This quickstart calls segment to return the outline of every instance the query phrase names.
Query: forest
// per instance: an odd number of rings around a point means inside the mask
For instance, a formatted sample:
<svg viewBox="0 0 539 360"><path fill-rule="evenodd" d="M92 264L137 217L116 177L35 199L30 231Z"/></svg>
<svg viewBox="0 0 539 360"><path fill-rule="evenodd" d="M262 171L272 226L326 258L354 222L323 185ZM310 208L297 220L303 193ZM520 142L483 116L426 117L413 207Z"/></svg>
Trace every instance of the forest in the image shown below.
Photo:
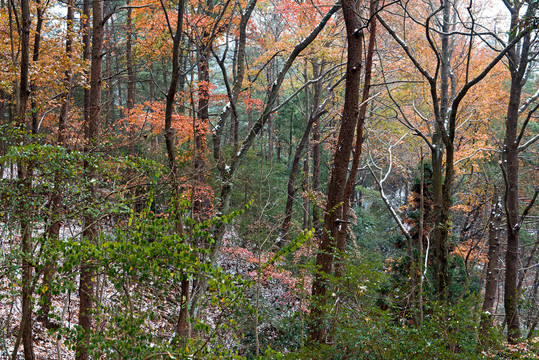
<svg viewBox="0 0 539 360"><path fill-rule="evenodd" d="M539 0L226 0L0 0L0 360L76 359L538 359L539 352Z"/></svg>

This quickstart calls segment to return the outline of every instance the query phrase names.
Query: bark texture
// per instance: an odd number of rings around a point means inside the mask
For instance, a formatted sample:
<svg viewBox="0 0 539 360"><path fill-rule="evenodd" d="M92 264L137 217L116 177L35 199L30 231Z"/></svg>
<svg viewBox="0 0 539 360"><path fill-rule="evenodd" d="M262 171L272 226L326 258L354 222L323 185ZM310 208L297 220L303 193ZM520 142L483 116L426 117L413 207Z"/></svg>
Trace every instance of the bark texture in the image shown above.
<svg viewBox="0 0 539 360"><path fill-rule="evenodd" d="M344 106L336 149L333 158L331 170L323 229L316 259L316 271L313 281L312 291L311 316L309 327L310 341L324 342L327 331L324 317L326 311L328 283L328 275L331 275L336 245L335 240L342 225L343 206L349 161L352 150L359 112L360 87L362 74L363 48L364 35L362 30L362 22L360 17L358 4L354 1L344 0L342 4L343 12L346 28L346 35L348 48L346 72Z"/></svg>
<svg viewBox="0 0 539 360"><path fill-rule="evenodd" d="M511 76L511 83L506 117L502 167L505 183L504 203L507 221L507 247L505 259L506 271L504 297L505 311L506 315L505 320L508 327L508 343L517 343L521 336L518 303L519 298L518 289L519 259L519 233L522 221L519 210L519 161L518 157L520 137L517 137L519 125L519 108L521 103L522 89L526 82L527 69L530 64L529 54L531 43L531 37L529 30L517 31L521 21L519 14L524 3L515 2L515 6L508 8L511 12L510 41L519 40L519 46L513 47L507 52L508 64ZM525 19L535 14L536 3L527 8ZM523 38L518 38L519 34Z"/></svg>
<svg viewBox="0 0 539 360"><path fill-rule="evenodd" d="M21 205L20 213L21 217L20 227L21 225L22 285L22 314L20 332L19 338L22 338L25 360L34 360L35 358L33 347L32 324L32 279L33 269L30 260L32 252L32 236L31 221L29 215L30 203L31 180L29 177L32 169L28 169L29 165L19 162L17 167L18 171L18 177L22 187L25 191L23 195L26 200ZM17 120L21 128L24 129L26 120L26 114L30 93L29 80L30 50L30 29L31 25L30 8L29 0L21 0L21 9L20 49L21 53L19 92L17 115ZM15 359L18 346L18 340L11 358Z"/></svg>
<svg viewBox="0 0 539 360"><path fill-rule="evenodd" d="M90 90L88 106L88 117L85 123L86 140L85 151L86 157L95 152L100 144L101 108L102 64L102 55L104 34L103 11L103 0L94 0L92 8L93 17L92 22L92 42L90 76ZM88 351L89 335L93 330L93 316L95 280L91 260L87 259L82 262L80 269L79 293L80 299L78 322L81 329L81 335L76 346L76 360L88 360L90 356ZM89 206L93 206L96 199L96 189L93 181L96 175L95 170L88 159L84 159L84 164ZM84 216L84 229L82 234L84 241L96 243L98 233L97 219L89 213Z"/></svg>
<svg viewBox="0 0 539 360"><path fill-rule="evenodd" d="M494 319L493 313L498 285L500 244L500 234L502 215L502 207L497 195L494 195L490 219L488 235L488 261L486 279L484 301L482 307L481 321L480 324L481 334L486 337Z"/></svg>

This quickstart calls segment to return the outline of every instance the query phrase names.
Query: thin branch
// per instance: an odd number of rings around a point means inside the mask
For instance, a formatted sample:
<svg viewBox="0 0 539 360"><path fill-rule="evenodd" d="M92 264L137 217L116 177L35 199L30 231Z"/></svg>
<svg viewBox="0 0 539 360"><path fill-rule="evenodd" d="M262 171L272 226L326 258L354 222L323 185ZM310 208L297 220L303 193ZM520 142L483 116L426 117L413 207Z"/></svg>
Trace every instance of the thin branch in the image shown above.
<svg viewBox="0 0 539 360"><path fill-rule="evenodd" d="M520 152L526 150L527 148L538 140L539 140L539 134L538 134L535 136L524 144L524 145L518 147L518 152Z"/></svg>
<svg viewBox="0 0 539 360"><path fill-rule="evenodd" d="M533 206L539 194L539 188L536 188L534 194L532 198L525 209L520 217L520 219L519 223L515 225L515 231L518 231L522 225L526 217Z"/></svg>
<svg viewBox="0 0 539 360"><path fill-rule="evenodd" d="M470 38L467 55L466 68L466 72L465 82L466 84L469 80L469 72L471 60L471 56L473 41L474 37L472 36L474 31L475 21L475 20L472 14L472 1L470 0L469 7L468 5L467 10L468 12L472 22L470 30Z"/></svg>
<svg viewBox="0 0 539 360"><path fill-rule="evenodd" d="M406 44L388 24L384 21L380 15L377 15L377 17L380 22L389 33L405 52L414 65L418 70L430 83L434 83L434 77L431 76L425 68L423 68L419 62L412 53L410 48Z"/></svg>
<svg viewBox="0 0 539 360"><path fill-rule="evenodd" d="M406 228L400 217L396 212L390 203L383 190L383 186L378 178L375 174L369 162L368 168L379 187L380 188L379 193L383 201L391 215L397 224L399 228L403 234L411 243L412 239L411 235Z"/></svg>
<svg viewBox="0 0 539 360"><path fill-rule="evenodd" d="M519 109L518 112L520 116L530 104L535 101L539 98L539 88L532 96L525 101Z"/></svg>
<svg viewBox="0 0 539 360"><path fill-rule="evenodd" d="M412 124L408 119L402 108L399 103L393 96L386 80L386 76L382 66L381 71L382 77L384 81L389 98L392 100L393 104L397 107L398 111L395 111L397 120L402 124L409 129L414 131L416 135L420 136L424 140L427 145L432 151L433 146L428 137L417 127ZM429 121L419 113L418 115L425 121ZM403 119L403 120L398 119L398 114L400 113ZM378 54L379 59L381 54ZM415 110L415 103L414 105L413 105Z"/></svg>
<svg viewBox="0 0 539 360"><path fill-rule="evenodd" d="M341 63L329 69L325 72L319 77L318 78L309 80L306 82L292 94L277 106L273 108L269 113L273 113L280 110L287 103L300 93L306 87L311 84L317 83L318 82L331 72L335 70L337 68L342 66L346 64L347 63Z"/></svg>
<svg viewBox="0 0 539 360"><path fill-rule="evenodd" d="M538 103L529 111L525 120L521 128L519 135L517 139L516 144L518 148L518 152L522 151L521 147L519 145L521 142L525 132L527 126L532 116L539 108L539 103ZM532 144L530 144L525 147L527 147Z"/></svg>
<svg viewBox="0 0 539 360"><path fill-rule="evenodd" d="M174 38L174 34L166 8L163 2L163 0L160 0L161 5L164 12L167 24L171 38Z"/></svg>
<svg viewBox="0 0 539 360"><path fill-rule="evenodd" d="M457 113L459 105L469 90L486 76L503 57L525 36L529 33L530 29L531 28L527 27L520 33L501 51L498 54L482 71L482 72L465 84L455 97L452 102L450 118L451 130L450 138L453 139L454 137L454 124L456 120Z"/></svg>
<svg viewBox="0 0 539 360"><path fill-rule="evenodd" d="M498 150L485 148L477 148L479 149L475 149L473 153L454 162L454 165L456 165L468 159L472 158L476 154L479 152L485 151L486 152L499 152Z"/></svg>

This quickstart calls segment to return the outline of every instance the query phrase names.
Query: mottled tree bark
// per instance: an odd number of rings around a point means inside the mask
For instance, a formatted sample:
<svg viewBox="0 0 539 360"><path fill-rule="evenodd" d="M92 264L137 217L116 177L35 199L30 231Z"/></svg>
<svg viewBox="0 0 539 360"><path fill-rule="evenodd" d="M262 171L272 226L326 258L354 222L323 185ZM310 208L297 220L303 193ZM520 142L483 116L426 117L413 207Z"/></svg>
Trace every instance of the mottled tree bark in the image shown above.
<svg viewBox="0 0 539 360"><path fill-rule="evenodd" d="M443 0L441 28L441 49L439 62L440 70L440 99L439 110L435 120L431 151L433 174L432 173L434 212L434 230L433 234L435 259L434 263L437 294L440 300L446 301L448 296L447 290L449 285L448 262L449 210L451 203L450 199L452 188L452 172L448 172L450 177L444 179L444 150L447 158L453 150L452 141L445 141L446 122L449 103L449 80L451 68L451 52L449 35L452 0ZM445 164L450 164L448 159Z"/></svg>
<svg viewBox="0 0 539 360"><path fill-rule="evenodd" d="M511 73L511 83L509 103L507 112L506 123L506 132L504 142L504 160L502 165L505 169L505 178L506 182L505 195L505 207L507 219L507 237L505 289L504 300L506 315L506 322L508 326L508 339L510 343L516 343L520 337L520 323L519 318L517 285L519 261L519 195L518 191L519 187L519 168L517 136L518 120L518 110L520 103L522 88L521 82L524 70L510 65ZM516 52L511 52L513 56L509 63L519 63Z"/></svg>

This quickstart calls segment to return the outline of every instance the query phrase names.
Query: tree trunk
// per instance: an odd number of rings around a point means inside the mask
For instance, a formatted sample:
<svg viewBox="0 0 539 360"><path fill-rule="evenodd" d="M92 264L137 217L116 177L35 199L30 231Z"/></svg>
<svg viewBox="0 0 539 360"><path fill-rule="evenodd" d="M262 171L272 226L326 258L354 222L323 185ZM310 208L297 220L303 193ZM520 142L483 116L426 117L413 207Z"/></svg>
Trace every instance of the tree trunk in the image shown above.
<svg viewBox="0 0 539 360"><path fill-rule="evenodd" d="M113 83L112 73L112 53L114 52L113 47L113 41L111 33L112 29L110 23L107 27L107 35L108 33L106 44L107 44L107 48L105 60L105 73L104 75L107 80L107 85L106 89L107 91L108 105L106 109L105 122L106 120L106 126L113 126L115 119L116 108L115 101L115 95ZM109 11L106 8L105 11Z"/></svg>
<svg viewBox="0 0 539 360"><path fill-rule="evenodd" d="M177 170L177 165L175 156L174 133L172 127L172 115L174 110L175 98L181 74L180 65L183 57L180 48L182 40L184 9L184 0L179 0L177 10L177 26L173 36L172 63L172 73L168 91L166 97L165 120L165 125L164 129L167 154L169 162L169 166L173 180L173 193L176 198L179 198L179 187ZM190 335L190 328L188 320L188 307L190 295L190 282L186 274L182 274L181 289L180 299L181 304L175 329L176 331L176 340L177 344L182 344L186 342ZM183 232L183 227L180 218L175 218L178 232ZM178 208L176 207L175 216L181 216ZM177 207L178 201L174 201Z"/></svg>
<svg viewBox="0 0 539 360"><path fill-rule="evenodd" d="M90 28L90 0L83 0L83 16L80 17L81 25L80 25L83 30L82 40L83 46L83 52L82 56L84 61L89 62L91 57L91 51ZM83 116L84 124L88 124L90 120L90 86L84 86L83 112ZM85 71L86 79L89 79L90 76L87 68Z"/></svg>
<svg viewBox="0 0 539 360"><path fill-rule="evenodd" d="M25 200L20 209L21 222L22 290L22 314L20 332L24 350L24 356L25 360L35 360L33 345L32 326L33 321L32 316L32 275L33 271L31 263L32 244L31 216L30 211L31 171L30 166L19 161L18 166L18 179L25 190L23 197ZM25 127L26 115L30 93L29 82L30 40L29 42L31 25L30 8L29 0L21 0L21 17L20 50L21 52L19 93L17 115L17 119L22 130ZM18 346L17 344L12 355L12 359L15 359Z"/></svg>
<svg viewBox="0 0 539 360"><path fill-rule="evenodd" d="M117 96L119 111L119 115L118 113L119 118L123 118L125 115L123 111L124 102L123 97L124 96L123 89L123 77L118 75L117 82ZM113 41L112 48L119 52L118 47L119 39L117 39L117 34L114 20L114 16L111 16L110 21L110 30L112 35ZM115 64L115 70L116 74L120 74L122 72L120 58L121 60L121 56L114 56ZM109 4L107 1L107 7Z"/></svg>
<svg viewBox="0 0 539 360"><path fill-rule="evenodd" d="M532 315L530 315L529 320L527 324L529 328L527 338L528 340L532 338L534 334L535 329L539 321L539 311L537 308L538 297L539 281L539 268L537 268L535 274L534 280L531 292L531 297L532 299L530 309L534 309ZM532 320L533 317L533 322Z"/></svg>
<svg viewBox="0 0 539 360"><path fill-rule="evenodd" d="M334 256L335 240L342 224L342 205L345 201L344 197L349 160L353 145L354 136L358 119L363 51L363 31L358 31L362 26L357 2L344 0L342 6L346 28L346 34L348 47L346 73L345 95L343 112L336 150L333 157L323 229L316 259L316 271L314 275L312 290L311 319L309 326L310 340L318 342L325 342L326 328L324 316L327 299L328 281L327 276L331 274Z"/></svg>
<svg viewBox="0 0 539 360"><path fill-rule="evenodd" d="M504 199L507 222L507 240L504 302L509 343L517 343L521 335L518 302L519 296L518 292L519 254L519 234L520 226L519 199L519 164L518 153L519 141L517 137L519 122L519 108L521 100L522 89L525 84L525 76L530 60L528 55L530 48L530 34L526 33L519 45L508 50L508 65L511 75L511 84L506 118L502 168L504 173L505 187ZM511 31L509 39L513 40L517 35L517 29L520 23L519 14L520 6L510 9L512 14L511 21ZM531 5L527 10L526 16L531 16L530 12L536 13Z"/></svg>
<svg viewBox="0 0 539 360"><path fill-rule="evenodd" d="M303 174L302 189L304 194L308 193L310 189L310 183L309 179L310 175L310 151L306 151L303 167ZM303 229L309 229L311 225L310 218L310 202L309 197L304 195L303 204Z"/></svg>
<svg viewBox="0 0 539 360"><path fill-rule="evenodd" d="M299 168L299 163L306 144L307 144L310 136L311 129L314 123L318 122L319 119L322 114L316 106L308 121L302 137L297 147L293 158L291 170L288 181L287 194L287 201L285 207L285 215L281 227L278 244L276 245L281 246L283 241L286 239L292 217L292 210L295 193L296 192L295 183L296 175Z"/></svg>
<svg viewBox="0 0 539 360"><path fill-rule="evenodd" d="M5 104L8 100L8 99L5 93L1 88L0 91L0 126L6 125L5 124L5 116L6 108ZM4 156L6 152L6 142L3 138L1 139L0 140L0 157ZM4 160L0 160L0 179L3 179L4 175Z"/></svg>
<svg viewBox="0 0 539 360"><path fill-rule="evenodd" d="M62 203L63 195L62 182L59 174L55 174L55 185L51 195L50 206L51 219L47 232L48 241L52 243L58 239L62 223L61 217L62 215ZM57 139L57 146L65 146L66 136L67 122L71 97L72 77L71 65L69 65L64 74L65 91L62 97L62 103L59 116ZM56 265L52 262L47 262L43 275L44 288L48 289L41 297L41 317L46 327L50 327L51 324L49 320L50 305L52 301L51 283L53 277L56 272ZM67 23L66 49L67 56L71 61L72 55L74 9L73 0L68 0L66 21Z"/></svg>
<svg viewBox="0 0 539 360"><path fill-rule="evenodd" d="M91 62L90 73L90 92L88 113L89 117L85 123L86 138L85 155L90 156L100 144L101 108L102 62L102 54L104 33L103 12L103 0L94 0L93 5ZM80 272L79 294L80 298L79 313L79 324L82 334L76 345L76 360L89 360L88 346L89 342L89 337L93 330L93 301L95 282L91 259L85 259L81 265ZM96 175L95 170L87 158L84 162L85 177L87 184L88 200L90 207L95 206L96 188L93 184ZM83 240L92 243L97 242L98 232L97 219L92 214L85 214L84 219Z"/></svg>
<svg viewBox="0 0 539 360"><path fill-rule="evenodd" d="M41 0L36 0L37 12L37 19L34 40L33 53L32 62L36 64L39 60L40 51L41 33L43 21L43 11L41 7ZM32 118L31 126L31 130L34 135L37 134L38 128L38 106L36 102L35 96L36 84L32 82L30 86L31 106L31 120Z"/></svg>
<svg viewBox="0 0 539 360"><path fill-rule="evenodd" d="M435 115L435 129L433 137L433 147L431 148L433 169L432 178L433 182L434 228L433 236L435 259L434 263L436 290L439 299L443 302L447 301L449 281L448 266L448 255L449 217L450 199L452 187L452 172L446 165L452 166L452 159L450 165L448 158L453 150L451 141L447 141L446 130L446 122L449 104L450 66L451 55L449 30L452 5L452 0L443 0L442 31L440 35L441 40L440 67L440 98L439 113ZM444 151L446 156L445 162L446 166L445 174L450 174L450 178L444 178Z"/></svg>
<svg viewBox="0 0 539 360"><path fill-rule="evenodd" d="M352 163L349 176L346 183L342 209L342 225L340 225L336 236L336 241L337 249L341 255L341 259L345 252L345 246L346 236L349 220L349 215L351 204L351 196L355 188L360 159L362 151L363 140L363 129L369 103L369 98L371 83L374 53L376 37L377 23L374 17L377 5L377 0L372 0L370 4L370 11L372 18L369 29L369 40L365 63L365 71L362 96L362 101L359 107L358 120L356 127L356 139ZM341 277L343 273L343 262L338 260L335 272L336 277Z"/></svg>
<svg viewBox="0 0 539 360"><path fill-rule="evenodd" d="M498 285L500 242L499 240L502 216L502 207L499 201L497 193L495 192L493 197L491 215L489 219L488 246L488 261L486 278L484 302L483 301L480 328L481 333L486 339L494 318L494 307Z"/></svg>
<svg viewBox="0 0 539 360"><path fill-rule="evenodd" d="M134 54L132 48L133 39L132 18L132 8L129 7L127 11L126 27L127 32L126 49L126 62L128 79L127 86L127 114L129 121L128 125L129 137L129 155L134 158L135 155L136 124L131 116L136 102L136 71L135 62L133 58ZM137 206L136 195L136 188L132 187L130 191L130 195L133 200L132 207L135 210ZM130 177L135 178L135 171L130 171ZM131 6L131 0L126 0L126 6Z"/></svg>
<svg viewBox="0 0 539 360"><path fill-rule="evenodd" d="M521 78L512 71L511 89L506 121L506 133L504 143L504 163L506 176L505 199L505 204L507 220L507 241L505 290L504 299L506 315L506 322L508 325L508 339L510 343L516 343L520 337L520 330L517 287L519 260L519 196L518 189L519 173L518 146L516 142L517 137L518 117L518 108L520 103L521 91Z"/></svg>
<svg viewBox="0 0 539 360"><path fill-rule="evenodd" d="M318 192L320 187L320 121L316 121L313 126L312 137L312 143L313 141L312 150L312 190L315 195ZM313 203L312 208L312 214L313 226L315 229L316 238L319 238L321 229L320 218L321 209L317 205L316 203Z"/></svg>
<svg viewBox="0 0 539 360"><path fill-rule="evenodd" d="M132 8L127 8L127 14L126 25L127 29L126 52L126 62L128 78L127 97L127 109L132 110L135 104L136 100L136 74L135 63L133 57L132 45L133 41L132 24ZM130 6L132 0L126 0L126 6Z"/></svg>
<svg viewBox="0 0 539 360"><path fill-rule="evenodd" d="M172 128L172 116L174 109L174 104L180 73L181 54L180 47L182 36L184 1L181 0L178 5L178 13L177 28L174 36L173 37L172 62L172 76L166 98L164 133L168 160L175 188L178 186L176 158L175 159L174 131Z"/></svg>
<svg viewBox="0 0 539 360"><path fill-rule="evenodd" d="M424 160L423 149L421 146L420 151L420 172L421 170L420 179L419 208L418 241L418 261L419 283L419 287L417 296L418 300L418 327L422 324L424 319L423 302L423 292L424 272L423 268L424 258L424 250L423 246L424 242L425 207L425 175Z"/></svg>

